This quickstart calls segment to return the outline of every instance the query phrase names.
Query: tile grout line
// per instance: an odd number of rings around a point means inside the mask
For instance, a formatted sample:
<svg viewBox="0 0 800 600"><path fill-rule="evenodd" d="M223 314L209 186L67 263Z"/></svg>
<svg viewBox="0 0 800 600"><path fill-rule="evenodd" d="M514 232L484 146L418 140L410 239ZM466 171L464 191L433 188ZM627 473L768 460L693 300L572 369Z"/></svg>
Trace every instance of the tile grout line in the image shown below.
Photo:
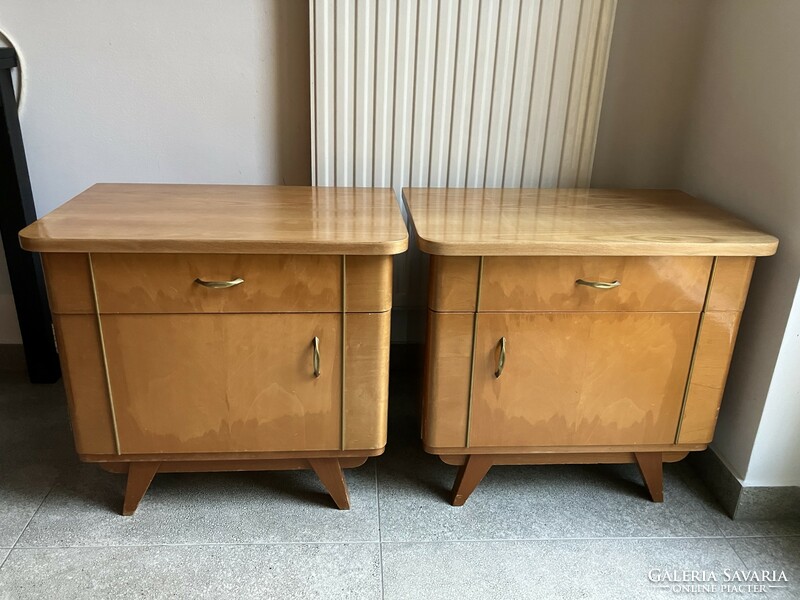
<svg viewBox="0 0 800 600"><path fill-rule="evenodd" d="M252 546L337 545L374 545L374 540L360 540L356 541L320 541L229 543L225 542L188 542L184 543L116 544L48 546L18 546L13 549L25 550L90 549L171 547L179 548L186 547L206 547L229 546L233 547ZM592 542L634 540L639 541L674 541L697 540L726 540L721 536L685 536L683 537L622 537L566 538L514 538L500 539L496 538L457 540L391 540L380 542L382 544L449 544L472 543L501 543L588 541ZM799 537L795 536L771 536L774 537Z"/></svg>
<svg viewBox="0 0 800 600"><path fill-rule="evenodd" d="M367 540L362 541L310 542L238 543L182 543L108 545L58 546L19 546L12 548L2 548L11 551L21 550L28 551L51 550L111 549L156 548L219 547L217 546L232 547L289 546L320 545L361 545L366 546L375 544ZM729 546L731 539L717 536L701 536L697 537L615 537L593 538L547 538L501 539L447 540L430 540L386 541L381 543L394 545L411 544L459 544L463 543L474 544L486 543L491 544L508 544L538 542L569 542L638 541L659 541L714 540L727 541ZM781 539L798 537L798 535L762 537L751 536L737 539ZM746 565L737 552L733 549L739 559Z"/></svg>
<svg viewBox="0 0 800 600"><path fill-rule="evenodd" d="M433 540L387 540L381 543L386 544L458 544L463 543L470 544L481 543L560 542L578 541L587 542L618 541L674 541L697 540L726 540L725 536L720 535L716 536L619 536L597 537L574 537L540 538L500 538Z"/></svg>
<svg viewBox="0 0 800 600"><path fill-rule="evenodd" d="M275 542L195 542L173 543L149 543L127 544L109 544L49 546L45 545L37 546L16 546L13 550L70 550L93 549L160 548L229 547L257 547L280 546L350 546L375 546L375 540L368 540L348 541L309 541Z"/></svg>
<svg viewBox="0 0 800 600"><path fill-rule="evenodd" d="M723 537L728 540L737 539L770 539L791 538L800 537L800 533L789 533L767 534L760 534L738 535L727 535L723 533Z"/></svg>
<svg viewBox="0 0 800 600"><path fill-rule="evenodd" d="M721 536L671 536L606 537L538 538L497 538L454 540L390 540L378 542L380 544L449 544L472 543L512 543L586 541L592 542L613 541L670 541L703 540L756 539L779 539L800 537L800 533L769 536L739 536L728 538ZM373 545L375 540L344 540L339 541L247 542L232 543L228 542L145 543L141 544L105 544L91 545L37 546L23 546L17 545L13 548L2 548L12 550L52 550L85 549L137 548L168 547L180 548L185 547L209 547L228 546L232 547L255 546L332 545Z"/></svg>
<svg viewBox="0 0 800 600"><path fill-rule="evenodd" d="M711 522L717 529L720 533L722 538L729 542L731 548L730 540L735 539L767 539L800 537L800 532L796 533L762 534L758 534L740 535L727 533L718 523L714 512L705 502L701 502L701 507L708 516ZM692 485L684 476L683 472L679 471L678 475L686 485L691 487ZM723 511L721 504L712 493L711 497ZM731 518L726 514L722 515L735 523L736 519ZM743 564L747 564L741 558L737 553ZM700 479L699 480L705 487L705 483ZM710 493L706 486L706 492ZM692 468L687 466L685 468Z"/></svg>
<svg viewBox="0 0 800 600"><path fill-rule="evenodd" d="M745 569L749 568L747 563L743 560L741 556L731 542L731 540L727 538L725 538L726 541L728 545L740 561L740 562Z"/></svg>
<svg viewBox="0 0 800 600"><path fill-rule="evenodd" d="M375 488L376 492L377 514L379 541L379 557L380 573L381 595L381 599L384 600L385 596L384 581L383 545L382 537L381 524L380 497L379 488L378 461L375 459Z"/></svg>
<svg viewBox="0 0 800 600"><path fill-rule="evenodd" d="M705 488L705 491L714 501L718 502L706 485L704 481L698 477L694 485L685 475L687 469L693 469L689 465L685 464L680 468L675 470L681 482L687 487L690 492L700 492L701 490L694 489L697 482L701 483ZM712 511L701 497L700 500L700 506L703 512L708 518L712 524L719 532L722 537L727 539L727 536L720 525L718 524ZM702 494L693 494L700 497Z"/></svg>
<svg viewBox="0 0 800 600"><path fill-rule="evenodd" d="M48 490L44 495L37 507L33 512L23 528L6 556L0 564L0 570L11 555L13 550L17 549L18 544L28 527L47 499L57 483L53 482Z"/></svg>

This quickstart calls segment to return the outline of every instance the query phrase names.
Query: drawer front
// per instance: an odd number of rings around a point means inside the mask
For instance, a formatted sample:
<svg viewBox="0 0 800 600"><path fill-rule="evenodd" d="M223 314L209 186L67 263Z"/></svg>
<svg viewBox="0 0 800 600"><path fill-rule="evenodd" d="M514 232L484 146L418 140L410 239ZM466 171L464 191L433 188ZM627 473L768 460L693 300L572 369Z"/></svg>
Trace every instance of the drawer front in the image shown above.
<svg viewBox="0 0 800 600"><path fill-rule="evenodd" d="M229 255L175 254L93 254L91 259L99 310L102 314L139 313L224 313L281 312L341 312L343 308L342 265L344 257L319 255ZM347 311L387 311L391 306L391 257L359 257L346 257ZM231 287L216 287L214 282L231 282L242 280Z"/></svg>
<svg viewBox="0 0 800 600"><path fill-rule="evenodd" d="M336 314L310 315L107 315L101 317L108 364L108 373L122 454L160 453L322 450L339 449L341 365L340 319ZM319 338L319 377L314 376L312 339Z"/></svg>
<svg viewBox="0 0 800 600"><path fill-rule="evenodd" d="M699 319L699 315L687 313L566 313L512 314L482 314L478 316L474 363L474 381L469 445L473 447L489 446L552 446L674 444ZM505 342L505 361L501 373L496 377L503 338Z"/></svg>
<svg viewBox="0 0 800 600"><path fill-rule="evenodd" d="M702 311L713 261L712 257L484 257L479 312L508 311L596 311L697 312ZM581 279L586 285L578 284Z"/></svg>

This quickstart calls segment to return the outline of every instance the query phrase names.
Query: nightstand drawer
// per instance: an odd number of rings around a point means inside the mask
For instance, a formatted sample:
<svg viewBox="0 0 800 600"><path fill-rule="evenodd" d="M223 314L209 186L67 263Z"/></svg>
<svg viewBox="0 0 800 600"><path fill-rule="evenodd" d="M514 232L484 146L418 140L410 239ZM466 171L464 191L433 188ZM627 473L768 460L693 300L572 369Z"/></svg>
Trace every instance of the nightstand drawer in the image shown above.
<svg viewBox="0 0 800 600"><path fill-rule="evenodd" d="M99 310L101 314L173 313L343 312L342 279L343 257L328 255L139 254L92 254L91 260ZM346 257L347 310L355 312L376 312L391 308L391 257L375 256Z"/></svg>
<svg viewBox="0 0 800 600"><path fill-rule="evenodd" d="M698 312L702 310L713 260L712 257L484 257L479 312L504 311L595 311Z"/></svg>

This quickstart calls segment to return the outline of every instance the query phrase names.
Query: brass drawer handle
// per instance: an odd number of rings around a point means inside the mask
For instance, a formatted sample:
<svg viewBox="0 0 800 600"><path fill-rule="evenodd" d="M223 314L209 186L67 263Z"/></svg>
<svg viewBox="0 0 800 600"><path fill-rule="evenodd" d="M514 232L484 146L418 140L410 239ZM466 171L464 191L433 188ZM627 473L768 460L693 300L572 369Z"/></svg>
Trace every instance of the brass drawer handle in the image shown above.
<svg viewBox="0 0 800 600"><path fill-rule="evenodd" d="M319 342L319 338L315 336L312 341L313 353L313 367L314 377L316 378L320 376L320 361Z"/></svg>
<svg viewBox="0 0 800 600"><path fill-rule="evenodd" d="M199 278L195 278L194 282L200 285L208 288L217 289L221 289L233 287L244 283L244 279L240 278L236 278L232 280L228 281L207 281Z"/></svg>
<svg viewBox="0 0 800 600"><path fill-rule="evenodd" d="M588 286L597 289L612 289L620 286L621 282L617 280L611 282L593 281L589 281L581 279L577 279L575 283L578 285Z"/></svg>
<svg viewBox="0 0 800 600"><path fill-rule="evenodd" d="M506 338L502 336L498 343L499 353L497 368L494 374L496 378L499 378L502 373L504 369L506 357Z"/></svg>

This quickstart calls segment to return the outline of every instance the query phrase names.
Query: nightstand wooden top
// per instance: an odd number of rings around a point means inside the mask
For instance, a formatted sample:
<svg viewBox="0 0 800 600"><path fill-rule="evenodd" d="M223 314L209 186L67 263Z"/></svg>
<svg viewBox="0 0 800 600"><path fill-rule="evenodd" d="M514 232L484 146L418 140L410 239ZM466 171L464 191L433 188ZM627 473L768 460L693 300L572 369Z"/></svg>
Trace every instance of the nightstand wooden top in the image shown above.
<svg viewBox="0 0 800 600"><path fill-rule="evenodd" d="M438 255L557 255L655 256L662 255L764 256L775 254L778 242L777 238L759 231L744 221L721 209L676 190L526 189L455 189L405 188L403 197L417 233L420 248L427 253Z"/></svg>
<svg viewBox="0 0 800 600"><path fill-rule="evenodd" d="M27 250L45 252L202 253L326 254L381 255L402 253L407 247L407 232L392 189L217 185L137 184L96 184L20 232L20 244Z"/></svg>

